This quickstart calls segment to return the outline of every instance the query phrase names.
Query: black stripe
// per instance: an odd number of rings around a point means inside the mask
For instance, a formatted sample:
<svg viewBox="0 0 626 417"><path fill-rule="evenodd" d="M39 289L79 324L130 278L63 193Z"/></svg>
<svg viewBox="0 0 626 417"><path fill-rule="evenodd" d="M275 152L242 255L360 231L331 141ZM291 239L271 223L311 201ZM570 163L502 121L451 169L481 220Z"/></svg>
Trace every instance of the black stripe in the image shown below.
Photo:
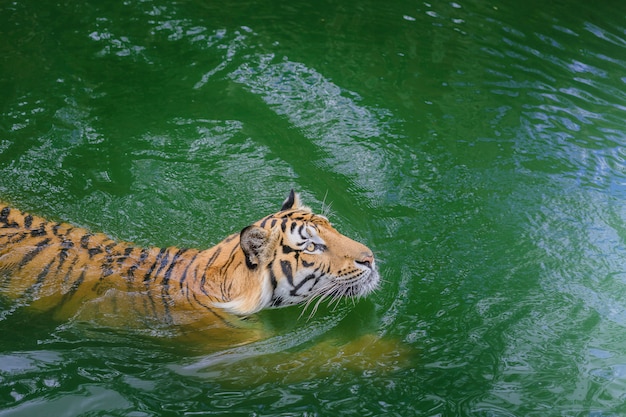
<svg viewBox="0 0 626 417"><path fill-rule="evenodd" d="M139 267L141 265L144 263L148 256L148 250L144 248L142 248L140 253L139 258L133 265L128 268L127 275L129 279L129 290L130 288L130 283L134 282L135 277L134 273Z"/></svg>
<svg viewBox="0 0 626 417"><path fill-rule="evenodd" d="M155 275L155 280L159 277L164 268L168 265L170 257L169 249L165 248L165 255L161 260L159 267L156 272Z"/></svg>
<svg viewBox="0 0 626 417"><path fill-rule="evenodd" d="M262 228L264 228L268 220L272 218L273 216L274 215L269 215L262 219L259 225Z"/></svg>
<svg viewBox="0 0 626 417"><path fill-rule="evenodd" d="M120 266L125 262L133 251L135 247L129 246L131 247L126 247L123 252L123 254L118 255L116 258L116 263Z"/></svg>
<svg viewBox="0 0 626 417"><path fill-rule="evenodd" d="M57 272L62 267L65 261L69 255L68 254L68 248L62 248L59 252L58 256L59 260L59 263L57 267Z"/></svg>
<svg viewBox="0 0 626 417"><path fill-rule="evenodd" d="M180 249L174 256L163 278L162 283L161 297L164 309L166 322L169 323L173 323L173 319L170 312L169 306L169 302L171 299L169 292L169 281L174 268L179 259L188 249Z"/></svg>
<svg viewBox="0 0 626 417"><path fill-rule="evenodd" d="M271 263L268 266L268 267L270 274L270 282L272 286L273 291L275 291L277 287L277 280L272 268L273 264L273 262L269 262Z"/></svg>
<svg viewBox="0 0 626 417"><path fill-rule="evenodd" d="M164 321L168 324L173 324L174 322L173 318L171 314L168 302L171 298L168 293L164 290L162 292L162 302L164 309Z"/></svg>
<svg viewBox="0 0 626 417"><path fill-rule="evenodd" d="M8 218L11 211L11 210L7 205L0 210L0 223L8 224Z"/></svg>
<svg viewBox="0 0 626 417"><path fill-rule="evenodd" d="M202 277L200 281L200 289L206 296L210 297L210 295L206 289L205 287L206 279L207 272L209 268L221 252L221 248L220 246L211 257L207 263L204 270Z"/></svg>
<svg viewBox="0 0 626 417"><path fill-rule="evenodd" d="M57 267L57 272L61 269L68 256L69 249L71 249L74 245L72 241L67 240L63 240L60 244L61 248L58 255L59 261L59 263Z"/></svg>
<svg viewBox="0 0 626 417"><path fill-rule="evenodd" d="M296 285L294 287L290 292L290 295L294 296L297 295L297 291L307 282L313 279L319 280L318 279L320 278L315 274L310 274L307 276L301 281ZM313 287L315 284L314 282Z"/></svg>
<svg viewBox="0 0 626 417"><path fill-rule="evenodd" d="M235 259L235 252L239 249L240 245L235 245L228 256L228 260L220 269L221 273L223 273L228 270Z"/></svg>
<svg viewBox="0 0 626 417"><path fill-rule="evenodd" d="M226 320L222 315L217 313L214 308L201 302L197 297L197 296L194 292L192 295L195 302L199 305L204 308L211 313L216 317L224 324L228 327L234 328L238 327L232 323Z"/></svg>
<svg viewBox="0 0 626 417"><path fill-rule="evenodd" d="M3 235L3 237L8 239L7 245L14 245L20 242L28 237L28 233L19 232L15 232L17 233L6 234L8 235Z"/></svg>
<svg viewBox="0 0 626 417"><path fill-rule="evenodd" d="M303 231L305 230L305 224L303 223L299 226L298 231L298 233L303 240L305 240L309 237L304 235Z"/></svg>
<svg viewBox="0 0 626 417"><path fill-rule="evenodd" d="M152 291L148 290L145 295L147 296L148 301L149 301L153 316L158 317L158 314L155 301L154 300L152 295ZM148 307L146 306L145 299L147 297L143 297L144 299L144 307L148 312Z"/></svg>
<svg viewBox="0 0 626 417"><path fill-rule="evenodd" d="M180 257L186 252L187 252L187 249L180 249L174 256L168 268L165 273L164 277L162 281L162 285L166 288L169 284L169 281L174 268Z"/></svg>
<svg viewBox="0 0 626 417"><path fill-rule="evenodd" d="M291 286L294 286L293 279L293 273L291 264L289 261L281 260L280 263L281 269L283 274L284 274L288 281Z"/></svg>
<svg viewBox="0 0 626 417"><path fill-rule="evenodd" d="M82 248L87 250L90 258L94 257L93 256L103 252L103 250L98 246L89 248L89 241L92 236L94 236L93 234L87 233L82 236L80 240L80 244Z"/></svg>
<svg viewBox="0 0 626 417"><path fill-rule="evenodd" d="M93 234L87 233L80 237L80 244L83 249L89 249L89 245L88 247L90 237L94 235L91 235Z"/></svg>
<svg viewBox="0 0 626 417"><path fill-rule="evenodd" d="M198 255L198 253L196 253L191 260L183 272L179 281L179 288L182 289L185 281L187 277L187 274L189 269L193 264L195 260Z"/></svg>
<svg viewBox="0 0 626 417"><path fill-rule="evenodd" d="M104 261L101 267L102 273L100 279L103 279L113 274L113 270L112 266L114 261L114 253L112 253L112 249L118 244L115 242L111 242L104 247L104 250L106 253Z"/></svg>
<svg viewBox="0 0 626 417"><path fill-rule="evenodd" d="M154 301L151 296L149 292L147 293L145 297L141 297L143 306L143 309L145 313L141 313L146 316L151 309L152 313L155 317L156 315L156 310ZM147 305L149 301L150 305Z"/></svg>
<svg viewBox="0 0 626 417"><path fill-rule="evenodd" d="M49 272L52 265L55 261L55 259L52 259L42 270L38 275L37 278L35 285L41 286L45 280Z"/></svg>
<svg viewBox="0 0 626 417"><path fill-rule="evenodd" d="M208 269L215 261L217 257L221 254L222 248L220 247L216 249L214 253L211 257L207 262L205 272L206 274L206 269Z"/></svg>
<svg viewBox="0 0 626 417"><path fill-rule="evenodd" d="M220 290L222 297L222 298L230 300L231 298L231 292L233 281L228 279L223 279L220 285Z"/></svg>
<svg viewBox="0 0 626 417"><path fill-rule="evenodd" d="M134 247L130 246L132 247L129 247L125 248L124 253L124 259L123 257L122 261L128 258L133 251L134 249Z"/></svg>
<svg viewBox="0 0 626 417"><path fill-rule="evenodd" d="M150 277L156 267L156 266L160 261L167 249L165 248L161 248L159 253L156 258L156 259L149 269L149 271L145 274L143 278L143 282L145 283L150 280Z"/></svg>
<svg viewBox="0 0 626 417"><path fill-rule="evenodd" d="M30 229L30 228L32 224L33 219L32 215L27 215L24 219L24 227Z"/></svg>
<svg viewBox="0 0 626 417"><path fill-rule="evenodd" d="M25 299L29 302L35 299L36 294L40 289L45 279L49 272L52 265L55 261L53 258L41 271L38 275L36 279L35 283L25 290L21 298Z"/></svg>
<svg viewBox="0 0 626 417"><path fill-rule="evenodd" d="M113 268L112 268L110 263L104 263L101 267L101 273L100 280L102 280L107 277L113 274Z"/></svg>
<svg viewBox="0 0 626 417"><path fill-rule="evenodd" d="M66 273L64 277L62 282L64 283L68 282L72 274L74 266L76 265L79 259L79 257L75 256L72 261L68 268ZM60 268L57 268L57 273L59 269Z"/></svg>
<svg viewBox="0 0 626 417"><path fill-rule="evenodd" d="M7 206L0 211L0 223L4 224L3 228L19 228L19 226L16 221L9 222L8 218L11 212L11 209Z"/></svg>
<svg viewBox="0 0 626 417"><path fill-rule="evenodd" d="M64 304L68 302L72 297L78 289L84 280L85 276L85 269L84 267L78 278L72 284L70 288L63 296L61 300L52 310L52 316L54 316L56 311L60 310ZM70 275L69 271L66 278ZM74 266L70 266L70 270Z"/></svg>
<svg viewBox="0 0 626 417"><path fill-rule="evenodd" d="M189 287L186 283L183 285L182 281L180 287L181 291L181 292L185 294L185 296L190 304L193 304L190 295ZM193 280L195 281L197 280L199 265L198 266L197 264L193 270L193 276L194 276Z"/></svg>
<svg viewBox="0 0 626 417"><path fill-rule="evenodd" d="M45 229L45 223L41 223L38 229L32 230L31 232L31 236L34 237L39 237L47 235L47 231Z"/></svg>
<svg viewBox="0 0 626 417"><path fill-rule="evenodd" d="M56 236L60 236L59 235L58 231L61 225L61 223L55 223L52 227L53 234Z"/></svg>
<svg viewBox="0 0 626 417"><path fill-rule="evenodd" d="M235 239L235 238L239 238L240 235L238 234L234 234L227 237L227 238L222 241L222 243L227 243Z"/></svg>
<svg viewBox="0 0 626 417"><path fill-rule="evenodd" d="M235 252L239 249L239 245L235 245L228 256L228 260L220 269L221 274L224 278L221 284L220 284L222 295L230 299L230 290L232 287L232 280L227 279L225 278L229 276L224 272L228 271L235 259Z"/></svg>
<svg viewBox="0 0 626 417"><path fill-rule="evenodd" d="M21 260L18 265L18 269L21 269L27 264L38 254L47 247L51 240L52 239L48 238L36 244L35 248L27 253Z"/></svg>

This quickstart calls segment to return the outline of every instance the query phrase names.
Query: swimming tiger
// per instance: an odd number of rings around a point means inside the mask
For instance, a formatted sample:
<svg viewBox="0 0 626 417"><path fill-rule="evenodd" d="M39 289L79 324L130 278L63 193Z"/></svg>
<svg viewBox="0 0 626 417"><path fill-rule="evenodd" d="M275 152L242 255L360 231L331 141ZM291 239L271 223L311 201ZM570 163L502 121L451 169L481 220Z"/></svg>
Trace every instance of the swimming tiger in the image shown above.
<svg viewBox="0 0 626 417"><path fill-rule="evenodd" d="M299 195L292 190L277 213L271 214L233 234L212 248L203 250L172 247L160 248L143 248L127 242L118 242L101 233L93 233L66 223L53 222L0 204L0 293L18 306L28 306L41 311L47 311L59 318L70 318L87 305L97 305L96 315L114 314L125 305L126 314L155 316L167 323L182 324L200 319L228 323L229 315L246 316L267 308L283 307L328 298L365 296L377 287L379 280L373 253L369 248L339 233L324 216L316 214L302 204Z"/></svg>

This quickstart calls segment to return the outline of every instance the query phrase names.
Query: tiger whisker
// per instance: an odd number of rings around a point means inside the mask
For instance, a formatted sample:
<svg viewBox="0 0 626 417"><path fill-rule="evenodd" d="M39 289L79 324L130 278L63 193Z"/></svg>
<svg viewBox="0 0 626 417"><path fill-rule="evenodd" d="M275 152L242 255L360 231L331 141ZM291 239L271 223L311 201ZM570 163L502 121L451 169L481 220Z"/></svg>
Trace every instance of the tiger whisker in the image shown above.
<svg viewBox="0 0 626 417"><path fill-rule="evenodd" d="M316 313L320 305L327 297L327 295L325 294L320 295L322 296L316 297L317 299L316 303L314 305L308 318L308 320L312 319L312 318Z"/></svg>
<svg viewBox="0 0 626 417"><path fill-rule="evenodd" d="M327 286L317 289L305 303L303 307L302 311L299 317L299 319L302 317L310 305L315 301L315 303L307 320L310 320L317 311L320 304L326 297L325 290Z"/></svg>
<svg viewBox="0 0 626 417"><path fill-rule="evenodd" d="M315 315L319 308L319 307L325 300L330 299L329 306L331 306L333 312L337 308L342 298L347 292L347 288L352 287L350 285L346 287L345 284L340 284L335 282L331 282L317 289L308 301L304 305L303 311L300 315L301 318L310 305L313 305L307 320L309 320Z"/></svg>
<svg viewBox="0 0 626 417"><path fill-rule="evenodd" d="M321 213L324 216L328 218L331 217L332 213L332 202L326 202L326 200L328 196L328 191L326 191L325 195L322 202Z"/></svg>

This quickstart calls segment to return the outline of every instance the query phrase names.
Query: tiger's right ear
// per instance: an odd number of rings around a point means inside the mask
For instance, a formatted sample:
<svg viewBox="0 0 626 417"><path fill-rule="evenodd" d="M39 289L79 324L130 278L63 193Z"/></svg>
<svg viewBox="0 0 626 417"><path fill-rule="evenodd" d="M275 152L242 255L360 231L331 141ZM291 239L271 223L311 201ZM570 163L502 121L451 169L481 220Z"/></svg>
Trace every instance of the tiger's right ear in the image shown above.
<svg viewBox="0 0 626 417"><path fill-rule="evenodd" d="M268 243L269 243L270 232L267 230L257 226L249 226L240 231L240 245L245 255L246 263L249 269L255 269L263 260L264 256L267 252Z"/></svg>
<svg viewBox="0 0 626 417"><path fill-rule="evenodd" d="M289 195L285 201L284 201L282 206L281 211L284 211L293 209L297 209L301 207L301 203L300 198L298 193L297 193L292 189L291 188Z"/></svg>

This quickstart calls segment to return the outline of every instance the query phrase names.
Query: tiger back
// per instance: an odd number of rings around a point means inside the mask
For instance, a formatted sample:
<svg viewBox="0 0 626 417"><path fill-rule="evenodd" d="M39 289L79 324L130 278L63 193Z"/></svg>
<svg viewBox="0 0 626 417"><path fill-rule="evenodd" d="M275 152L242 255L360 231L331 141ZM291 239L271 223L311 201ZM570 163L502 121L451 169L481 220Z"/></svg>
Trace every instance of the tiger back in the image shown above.
<svg viewBox="0 0 626 417"><path fill-rule="evenodd" d="M265 308L281 307L331 298L365 296L377 287L379 278L372 252L365 246L337 232L324 216L314 214L309 208L301 204L299 196L292 191L279 211L253 223L209 249L139 247L131 243L115 241L103 233L93 233L66 223L51 222L0 203L0 293L18 307L25 306L42 311L49 311L58 319L68 319L85 310L94 318L109 316L118 319L128 316L148 318L165 324L186 324L199 321L214 326L232 327L233 317L250 315Z"/></svg>

